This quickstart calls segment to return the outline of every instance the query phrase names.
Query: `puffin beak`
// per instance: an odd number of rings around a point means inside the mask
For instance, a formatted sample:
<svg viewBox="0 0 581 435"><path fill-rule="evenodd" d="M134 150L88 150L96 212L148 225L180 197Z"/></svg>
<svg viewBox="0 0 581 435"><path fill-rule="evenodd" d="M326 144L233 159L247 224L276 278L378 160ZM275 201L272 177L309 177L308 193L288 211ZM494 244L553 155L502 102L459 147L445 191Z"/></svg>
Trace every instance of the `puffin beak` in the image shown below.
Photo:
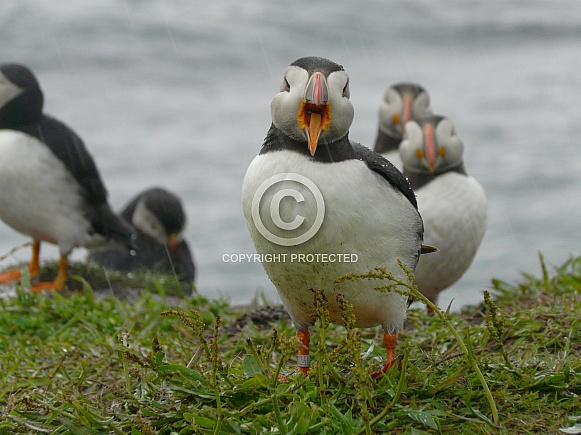
<svg viewBox="0 0 581 435"><path fill-rule="evenodd" d="M311 156L315 154L319 138L322 131L326 131L329 127L331 123L331 107L328 94L328 86L324 75L319 72L315 72L309 79L297 116L298 125L300 129L305 131Z"/></svg>
<svg viewBox="0 0 581 435"><path fill-rule="evenodd" d="M436 166L437 154L437 147L434 135L434 128L432 124L426 124L424 128L424 133L425 141L424 145L425 149L425 155L427 160L429 171L433 172Z"/></svg>
<svg viewBox="0 0 581 435"><path fill-rule="evenodd" d="M168 240L168 244L170 251L174 252L177 250L178 244L178 239L177 234L173 233L169 236Z"/></svg>
<svg viewBox="0 0 581 435"><path fill-rule="evenodd" d="M404 105L401 122L402 126L405 126L406 123L411 120L412 116L412 111L411 107L413 99L412 95L408 94L404 95Z"/></svg>

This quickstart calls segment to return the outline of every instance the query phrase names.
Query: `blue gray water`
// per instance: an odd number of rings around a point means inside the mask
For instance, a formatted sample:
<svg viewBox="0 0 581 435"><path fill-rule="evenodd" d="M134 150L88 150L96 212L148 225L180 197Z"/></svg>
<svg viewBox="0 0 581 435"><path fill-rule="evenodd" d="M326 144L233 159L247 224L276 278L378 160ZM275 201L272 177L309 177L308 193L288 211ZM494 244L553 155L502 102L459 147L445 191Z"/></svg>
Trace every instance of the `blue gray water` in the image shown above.
<svg viewBox="0 0 581 435"><path fill-rule="evenodd" d="M553 266L580 252L581 122L581 3L574 1L519 1L491 2L487 0L434 2L427 0L385 1L379 0L316 2L305 0L229 0L214 2L123 0L48 2L38 0L3 0L0 4L0 62L21 62L33 68L45 92L46 111L70 125L82 136L93 155L110 192L110 203L118 209L133 195L148 186L162 185L178 193L186 203L189 223L186 235L196 254L199 292L212 297L224 295L234 303L248 302L261 291L275 301L275 291L258 263L231 264L222 261L223 254L254 252L241 211L240 188L246 168L257 153L270 123L270 101L279 88L284 68L298 57L317 54L343 64L351 79L350 87L356 114L350 137L369 146L375 138L378 105L387 86L396 81L413 80L423 84L431 94L433 110L451 118L466 146L465 159L468 171L483 184L489 198L489 227L481 249L466 276L442 296L442 305L454 299L454 307L480 300L492 277L516 282L522 271L539 272L538 251ZM0 222L0 256L28 240ZM1 265L28 260L29 249L19 250ZM45 257L56 258L57 250L44 248ZM79 249L73 258L82 259L85 254Z"/></svg>

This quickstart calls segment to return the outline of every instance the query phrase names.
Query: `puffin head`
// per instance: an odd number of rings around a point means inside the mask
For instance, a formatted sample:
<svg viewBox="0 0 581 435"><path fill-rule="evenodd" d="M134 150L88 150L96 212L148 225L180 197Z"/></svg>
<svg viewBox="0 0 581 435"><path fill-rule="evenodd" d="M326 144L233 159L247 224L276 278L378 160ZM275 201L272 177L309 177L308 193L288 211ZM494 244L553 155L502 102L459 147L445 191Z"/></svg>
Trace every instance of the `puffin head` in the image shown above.
<svg viewBox="0 0 581 435"><path fill-rule="evenodd" d="M425 89L419 84L408 82L403 82L390 86L385 92L383 101L380 106L379 111L379 129L388 136L401 139L403 137L404 127L408 121L421 117L432 114L429 95Z"/></svg>
<svg viewBox="0 0 581 435"><path fill-rule="evenodd" d="M37 120L42 115L43 103L43 95L39 84L33 73L25 66L18 64L2 64L0 67L0 125L8 126L21 124Z"/></svg>
<svg viewBox="0 0 581 435"><path fill-rule="evenodd" d="M399 147L399 153L405 169L418 173L439 173L463 163L463 143L456 133L453 124L448 118L437 115L431 115L407 122L405 128L404 138Z"/></svg>
<svg viewBox="0 0 581 435"><path fill-rule="evenodd" d="M354 110L349 98L349 78L342 66L324 58L316 57L304 57L293 62L285 71L280 91L274 98L271 104L271 113L274 126L293 139L307 143L311 155L314 155L319 143L331 143L340 139L347 135L354 117Z"/></svg>
<svg viewBox="0 0 581 435"><path fill-rule="evenodd" d="M158 241L161 244L166 244L170 249L170 251L175 251L182 237L182 233L185 227L186 221L186 217L180 199L165 189L159 188L151 188L139 195L136 201L134 210L131 216L131 222L134 227Z"/></svg>

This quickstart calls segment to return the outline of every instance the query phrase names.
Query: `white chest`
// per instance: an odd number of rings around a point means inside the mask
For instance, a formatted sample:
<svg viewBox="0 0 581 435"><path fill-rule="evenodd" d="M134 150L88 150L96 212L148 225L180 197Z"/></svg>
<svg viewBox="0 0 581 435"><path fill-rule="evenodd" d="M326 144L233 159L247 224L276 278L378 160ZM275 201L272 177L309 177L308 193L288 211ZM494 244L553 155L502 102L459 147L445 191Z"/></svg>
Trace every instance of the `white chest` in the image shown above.
<svg viewBox="0 0 581 435"><path fill-rule="evenodd" d="M18 231L37 239L59 244L62 251L70 251L74 246L85 243L90 224L86 219L83 212L84 201L80 193L80 187L61 161L43 144L36 139L21 132L10 130L0 130L0 219Z"/></svg>
<svg viewBox="0 0 581 435"><path fill-rule="evenodd" d="M414 267L420 243L418 229L420 225L418 214L410 202L379 175L369 169L363 161L351 160L335 163L318 163L290 151L280 151L258 156L250 165L243 184L242 201L247 223L258 254L286 254L285 261L262 262L265 270L277 288L295 323L302 324L312 323L312 288L325 289L331 308L331 316L334 321L340 321L340 314L334 300L337 293L343 293L354 306L359 326L383 325L387 329L399 329L405 317L406 298L394 292L388 293L375 291L373 287L386 283L366 281L335 283L335 279L350 272L366 272L375 267L385 267L402 277L397 265L398 258L410 267ZM307 239L296 244L300 237L313 228L317 228ZM329 261L331 257L322 258L326 255L335 255L335 261ZM264 229L273 237L264 236Z"/></svg>
<svg viewBox="0 0 581 435"><path fill-rule="evenodd" d="M428 295L434 295L456 282L468 268L474 258L485 233L487 225L487 202L485 194L479 183L470 177L454 173L449 173L439 177L435 180L417 191L418 206L424 222L424 243L439 247L439 252L421 257L416 270L416 282L421 291Z"/></svg>

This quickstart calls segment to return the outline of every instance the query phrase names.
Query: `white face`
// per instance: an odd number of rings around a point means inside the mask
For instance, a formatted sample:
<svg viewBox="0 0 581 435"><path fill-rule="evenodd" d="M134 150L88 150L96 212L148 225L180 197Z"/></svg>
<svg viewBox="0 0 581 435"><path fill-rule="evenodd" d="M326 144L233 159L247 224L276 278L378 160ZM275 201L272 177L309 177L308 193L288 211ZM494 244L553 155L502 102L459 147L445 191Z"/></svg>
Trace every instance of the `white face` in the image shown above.
<svg viewBox="0 0 581 435"><path fill-rule="evenodd" d="M11 82L0 72L0 108L4 107L8 102L12 100L23 92L23 89L17 86Z"/></svg>
<svg viewBox="0 0 581 435"><path fill-rule="evenodd" d="M163 225L159 220L146 206L145 199L141 199L136 206L135 210L132 217L132 224L137 228L153 238L162 244L166 243L169 236L166 231Z"/></svg>
<svg viewBox="0 0 581 435"><path fill-rule="evenodd" d="M442 172L461 163L463 158L463 143L456 133L452 122L446 118L442 118L435 127L431 124L422 126L416 121L411 121L406 124L404 138L399 147L399 151L404 167L415 172ZM431 139L427 136L431 134Z"/></svg>
<svg viewBox="0 0 581 435"><path fill-rule="evenodd" d="M284 73L284 77L280 92L276 94L271 104L271 112L273 123L276 127L292 138L299 141L307 141L306 131L300 129L297 117L309 78L307 71L300 66L288 66ZM328 129L320 133L319 143L327 143L335 141L345 136L348 132L354 117L354 110L349 98L348 75L343 71L334 71L327 78L329 101L331 108L331 123Z"/></svg>
<svg viewBox="0 0 581 435"><path fill-rule="evenodd" d="M424 116L432 114L429 97L428 93L422 91L414 98L412 94L407 95L402 95L393 87L389 87L384 95L384 99L379 108L379 129L391 137L400 138L403 136L404 128L404 116L405 104L404 99L410 98L410 120L417 119Z"/></svg>

